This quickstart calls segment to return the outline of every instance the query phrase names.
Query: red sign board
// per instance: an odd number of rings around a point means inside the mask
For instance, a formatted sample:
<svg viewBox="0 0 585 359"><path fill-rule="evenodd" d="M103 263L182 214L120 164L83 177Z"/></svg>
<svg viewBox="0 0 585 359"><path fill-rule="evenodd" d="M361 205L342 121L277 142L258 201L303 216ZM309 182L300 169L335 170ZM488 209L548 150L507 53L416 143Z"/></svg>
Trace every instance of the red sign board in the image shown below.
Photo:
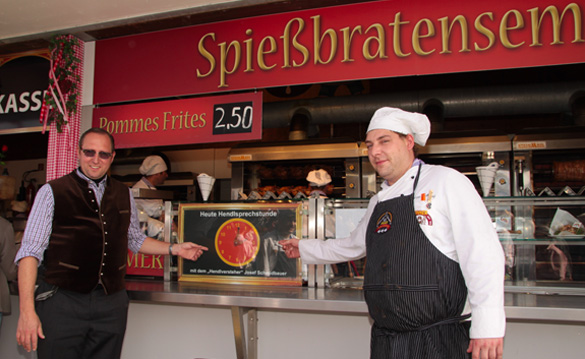
<svg viewBox="0 0 585 359"><path fill-rule="evenodd" d="M164 275L164 257L161 255L146 255L139 253L134 253L128 249L127 268L126 273L130 275L152 276L161 277Z"/></svg>
<svg viewBox="0 0 585 359"><path fill-rule="evenodd" d="M323 82L333 82L349 80L552 65L585 62L584 3L566 0L510 0L506 1L432 0L394 0L363 3L247 18L100 41L96 43L95 84L94 98L97 104L185 95Z"/></svg>
<svg viewBox="0 0 585 359"><path fill-rule="evenodd" d="M262 133L262 92L254 92L229 95L144 103L96 108L93 114L93 127L103 128L112 134L116 143L116 148L131 148L202 143L212 143L261 139Z"/></svg>

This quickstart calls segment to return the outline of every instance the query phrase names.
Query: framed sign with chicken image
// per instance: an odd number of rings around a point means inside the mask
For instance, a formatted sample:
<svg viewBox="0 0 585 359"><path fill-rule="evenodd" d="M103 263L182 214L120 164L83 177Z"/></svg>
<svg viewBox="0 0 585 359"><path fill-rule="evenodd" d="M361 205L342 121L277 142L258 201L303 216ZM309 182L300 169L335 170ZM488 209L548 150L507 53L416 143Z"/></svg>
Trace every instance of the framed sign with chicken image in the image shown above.
<svg viewBox="0 0 585 359"><path fill-rule="evenodd" d="M300 260L287 258L279 242L280 240L301 237L300 214L301 202L276 203L227 203L223 204L187 203L179 205L179 242L193 242L210 248L195 262L179 259L179 281L265 285L283 285L298 286L302 285Z"/></svg>

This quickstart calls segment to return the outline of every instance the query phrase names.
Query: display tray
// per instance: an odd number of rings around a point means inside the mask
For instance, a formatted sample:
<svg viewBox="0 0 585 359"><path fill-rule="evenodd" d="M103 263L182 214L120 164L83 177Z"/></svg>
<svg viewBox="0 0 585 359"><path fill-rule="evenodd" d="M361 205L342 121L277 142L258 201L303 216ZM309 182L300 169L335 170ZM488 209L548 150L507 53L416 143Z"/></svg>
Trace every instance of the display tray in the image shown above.
<svg viewBox="0 0 585 359"><path fill-rule="evenodd" d="M544 238L546 239L538 238L500 238L500 242L508 244L512 243L513 244L521 244L540 245L544 245L557 244L562 243L568 245L585 245L585 238Z"/></svg>
<svg viewBox="0 0 585 359"><path fill-rule="evenodd" d="M500 232L502 233L498 233L499 238L502 239L517 239L522 236L522 234L508 233L503 232L505 233Z"/></svg>
<svg viewBox="0 0 585 359"><path fill-rule="evenodd" d="M555 239L568 240L576 240L585 238L585 235L580 235L574 234L576 235L552 235L551 237Z"/></svg>

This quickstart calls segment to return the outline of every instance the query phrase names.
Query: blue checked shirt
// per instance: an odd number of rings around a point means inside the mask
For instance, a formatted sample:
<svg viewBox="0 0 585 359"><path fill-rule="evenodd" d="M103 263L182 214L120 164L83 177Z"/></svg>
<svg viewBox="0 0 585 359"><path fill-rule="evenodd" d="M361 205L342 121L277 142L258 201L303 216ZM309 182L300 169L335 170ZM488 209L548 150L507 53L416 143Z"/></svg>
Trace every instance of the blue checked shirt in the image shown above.
<svg viewBox="0 0 585 359"><path fill-rule="evenodd" d="M37 258L41 264L44 252L48 246L52 228L54 208L54 199L52 190L49 184L45 184L39 190L35 198L34 204L31 210L20 248L15 259L16 264L22 258L30 256ZM128 247L132 252L137 253L145 240L146 236L140 229L139 222L133 196L129 187L129 192L131 208L131 218L130 225L128 229ZM89 188L93 190L97 198L98 204L100 204L106 188L106 177L98 184L88 178L77 168L77 175L88 182Z"/></svg>

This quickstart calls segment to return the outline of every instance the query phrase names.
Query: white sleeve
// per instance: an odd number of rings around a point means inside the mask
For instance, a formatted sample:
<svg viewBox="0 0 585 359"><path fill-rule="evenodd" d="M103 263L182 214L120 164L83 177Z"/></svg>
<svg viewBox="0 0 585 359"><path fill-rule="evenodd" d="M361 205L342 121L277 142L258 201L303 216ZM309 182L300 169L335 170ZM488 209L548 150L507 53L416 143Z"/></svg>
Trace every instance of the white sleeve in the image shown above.
<svg viewBox="0 0 585 359"><path fill-rule="evenodd" d="M488 212L481 198L470 181L464 175L455 172L447 177L445 188L447 199L446 211L451 223L453 238L458 259L468 290L468 298L472 314L471 338L499 338L504 336L505 330L504 291L505 260L503 250Z"/></svg>
<svg viewBox="0 0 585 359"><path fill-rule="evenodd" d="M370 200L366 213L355 229L351 232L349 237L324 240L316 239L305 239L299 241L299 249L303 263L308 264L331 264L363 258L366 254L366 244L365 240L368 223L377 202L377 195Z"/></svg>

